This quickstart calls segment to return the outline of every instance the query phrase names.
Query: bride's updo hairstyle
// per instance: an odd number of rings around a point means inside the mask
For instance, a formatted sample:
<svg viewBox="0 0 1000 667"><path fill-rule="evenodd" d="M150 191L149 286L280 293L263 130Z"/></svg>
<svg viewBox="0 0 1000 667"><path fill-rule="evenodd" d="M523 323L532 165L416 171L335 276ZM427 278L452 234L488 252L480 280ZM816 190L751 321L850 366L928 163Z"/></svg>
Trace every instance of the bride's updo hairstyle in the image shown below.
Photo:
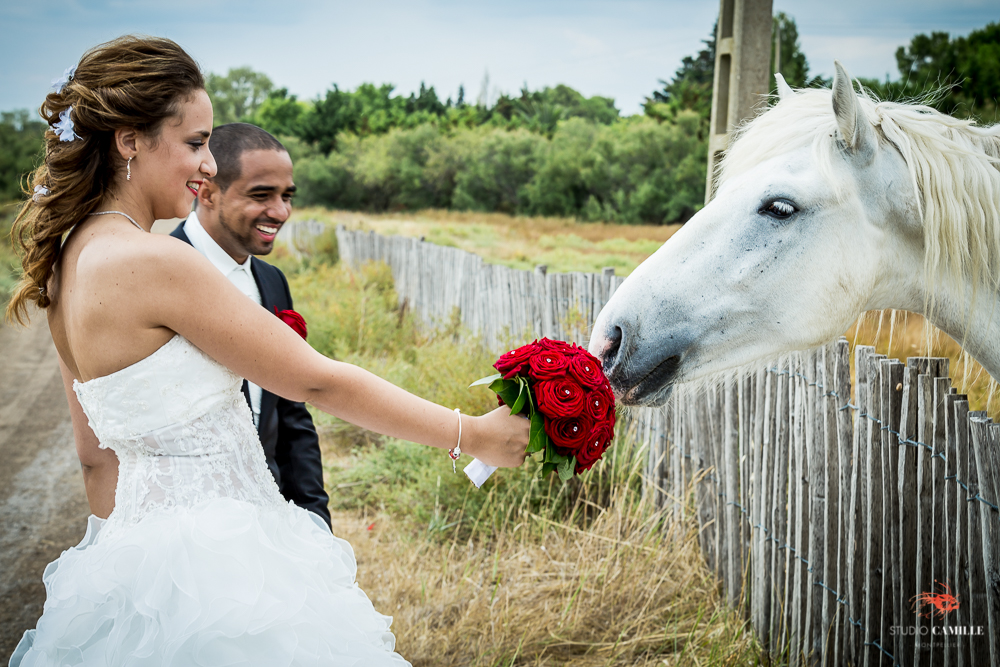
<svg viewBox="0 0 1000 667"><path fill-rule="evenodd" d="M38 112L50 127L45 134L44 162L31 173L23 190L28 197L14 222L10 238L21 259L23 274L6 309L7 318L25 324L30 301L43 309L51 305L47 289L64 235L96 209L126 166L116 148L115 131L127 126L155 138L165 120L176 114L181 103L205 85L199 65L178 45L170 39L127 35L94 47L83 55L72 78L57 92L49 92ZM63 141L53 128L69 108L74 140Z"/></svg>

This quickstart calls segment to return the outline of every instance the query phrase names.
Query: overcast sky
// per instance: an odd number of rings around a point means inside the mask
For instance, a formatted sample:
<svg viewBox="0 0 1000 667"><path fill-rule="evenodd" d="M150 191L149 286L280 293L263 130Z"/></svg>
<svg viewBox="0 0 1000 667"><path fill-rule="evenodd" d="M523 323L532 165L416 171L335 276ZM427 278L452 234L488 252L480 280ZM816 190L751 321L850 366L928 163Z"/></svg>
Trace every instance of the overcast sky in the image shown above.
<svg viewBox="0 0 1000 667"><path fill-rule="evenodd" d="M465 86L467 100L477 99L487 70L491 99L499 92L516 92L525 82L532 89L564 82L589 96L599 94L615 98L618 108L627 115L639 111L643 98L659 87L658 79L669 79L684 56L698 52L718 13L719 2L680 1L496 0L477 2L434 0L351 2L308 0L263 1L257 0L0 0L0 110L37 107L53 81L89 47L130 31L170 37L186 48L207 71L224 73L231 67L249 65L304 99L313 98L335 83L351 90L361 82L393 83L402 94L416 90L422 81L434 86L442 99L455 95L460 84ZM828 0L814 1L774 0L774 11L784 11L796 19L811 73L832 74L833 58L839 58L854 76L897 77L894 52L916 33L942 30L958 36L1000 19L1000 0Z"/></svg>

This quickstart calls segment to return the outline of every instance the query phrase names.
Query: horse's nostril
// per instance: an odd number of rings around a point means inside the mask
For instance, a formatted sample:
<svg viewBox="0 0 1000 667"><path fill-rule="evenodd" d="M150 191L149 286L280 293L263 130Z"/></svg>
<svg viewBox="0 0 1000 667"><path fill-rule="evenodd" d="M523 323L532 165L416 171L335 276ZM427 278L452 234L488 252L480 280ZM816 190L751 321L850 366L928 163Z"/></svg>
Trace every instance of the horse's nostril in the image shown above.
<svg viewBox="0 0 1000 667"><path fill-rule="evenodd" d="M610 343L602 355L602 361L605 372L609 372L617 361L623 340L623 330L618 326L613 326L608 333L608 338Z"/></svg>

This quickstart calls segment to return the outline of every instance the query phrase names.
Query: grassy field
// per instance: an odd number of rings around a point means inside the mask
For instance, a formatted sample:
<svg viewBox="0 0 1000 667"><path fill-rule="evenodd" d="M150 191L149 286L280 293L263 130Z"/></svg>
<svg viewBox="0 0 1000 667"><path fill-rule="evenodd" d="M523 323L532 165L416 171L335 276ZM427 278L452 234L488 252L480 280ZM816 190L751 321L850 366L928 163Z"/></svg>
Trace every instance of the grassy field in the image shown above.
<svg viewBox="0 0 1000 667"><path fill-rule="evenodd" d="M528 271L541 263L555 271L600 272L603 267L614 267L617 275L626 276L666 241L681 225L624 225L597 223L580 223L570 219L512 216L501 214L467 213L437 210L408 213L374 215L354 212L331 211L317 208L308 208L295 211L292 219L314 219L336 224L342 224L352 229L373 230L380 234L421 237L436 244L460 248L480 255L490 262Z"/></svg>

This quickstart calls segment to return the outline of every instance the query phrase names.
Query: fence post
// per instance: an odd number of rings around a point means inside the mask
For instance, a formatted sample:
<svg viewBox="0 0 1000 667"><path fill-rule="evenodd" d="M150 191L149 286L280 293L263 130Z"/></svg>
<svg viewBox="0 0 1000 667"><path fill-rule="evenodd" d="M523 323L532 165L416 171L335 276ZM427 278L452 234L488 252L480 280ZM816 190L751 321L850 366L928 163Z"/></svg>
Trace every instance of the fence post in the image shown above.
<svg viewBox="0 0 1000 667"><path fill-rule="evenodd" d="M865 360L867 388L865 405L859 404L859 419L865 422L865 437L862 457L866 468L866 515L865 529L867 533L864 558L865 562L865 624L865 665L883 665L885 655L878 649L883 648L883 595L886 583L883 570L884 504L884 476L881 433L881 391L880 362L886 355L868 354Z"/></svg>
<svg viewBox="0 0 1000 667"><path fill-rule="evenodd" d="M822 585L819 590L822 598L819 652L822 658L822 667L829 667L835 664L836 618L838 610L837 594L829 591L838 591L837 574L837 550L839 539L840 488L839 484L840 464L837 436L837 409L840 408L836 380L836 359L837 343L823 347L819 366L822 372L819 378L820 386L820 408L822 423L822 435L819 468L822 472L822 486L825 503L823 521L824 551L822 572L814 568L813 577L818 579Z"/></svg>
<svg viewBox="0 0 1000 667"><path fill-rule="evenodd" d="M772 565L773 542L770 538L768 525L773 526L770 520L770 503L776 444L777 373L770 369L760 375L763 388L759 402L762 418L760 443L754 463L753 524L753 581L757 584L752 587L753 603L753 622L761 645L766 647L772 645L771 630L771 612L773 589Z"/></svg>
<svg viewBox="0 0 1000 667"><path fill-rule="evenodd" d="M772 653L782 650L787 640L783 611L788 610L786 578L787 567L786 562L788 551L786 546L788 517L787 510L787 494L789 454L789 405L788 370L790 363L787 359L779 366L776 389L776 445L774 449L774 463L771 467L773 485L770 493L771 535L775 542L771 550L771 579L774 597L771 606L772 612L770 616L770 649Z"/></svg>
<svg viewBox="0 0 1000 667"><path fill-rule="evenodd" d="M967 396L959 395L953 404L951 426L955 452L953 473L957 479L952 494L955 501L955 519L956 527L954 548L952 562L952 578L955 594L962 603L957 611L958 625L969 627L972 623L970 612L971 590L969 586L969 564L968 537L970 528L968 511L967 492L963 486L967 481L968 461L970 454L969 431L968 427L969 411ZM972 667L969 637L960 637L957 658L957 667Z"/></svg>
<svg viewBox="0 0 1000 667"><path fill-rule="evenodd" d="M851 495L850 484L852 465L852 451L854 423L851 405L850 347L846 338L842 337L837 342L835 358L835 385L838 396L837 405L837 444L839 455L839 490L837 581L836 591L838 596L836 623L836 635L833 643L834 659L832 664L838 666L847 663L848 657L846 639L854 630L847 620L849 615L848 596L849 587L848 572L848 543L850 528Z"/></svg>
<svg viewBox="0 0 1000 667"><path fill-rule="evenodd" d="M716 38L716 54L710 124L708 165L705 198L706 204L713 198L715 184L714 175L719 156L727 149L730 132L743 121L752 117L770 89L770 65L772 22L772 0L721 0Z"/></svg>
<svg viewBox="0 0 1000 667"><path fill-rule="evenodd" d="M884 595L885 610L882 634L885 648L892 653L897 663L900 662L900 648L901 634L887 629L891 625L898 627L904 625L900 607L901 575L900 568L901 550L899 524L900 508L899 485L899 451L898 438L902 409L904 365L895 358L881 361L880 372L883 377L882 390L882 442L885 482L884 487L887 501L883 507L885 528L884 574L887 584ZM892 645L887 645L891 637Z"/></svg>
<svg viewBox="0 0 1000 667"><path fill-rule="evenodd" d="M994 437L991 420L983 418L972 418L970 422L971 436L978 475L976 493L969 493L973 498L970 502L979 506L980 525L982 549L980 554L973 553L970 557L982 560L985 579L985 601L988 623L988 650L991 664L1000 664L1000 529L1000 513L997 509L1000 503L995 475L1000 475L1000 453L997 448L998 443Z"/></svg>

